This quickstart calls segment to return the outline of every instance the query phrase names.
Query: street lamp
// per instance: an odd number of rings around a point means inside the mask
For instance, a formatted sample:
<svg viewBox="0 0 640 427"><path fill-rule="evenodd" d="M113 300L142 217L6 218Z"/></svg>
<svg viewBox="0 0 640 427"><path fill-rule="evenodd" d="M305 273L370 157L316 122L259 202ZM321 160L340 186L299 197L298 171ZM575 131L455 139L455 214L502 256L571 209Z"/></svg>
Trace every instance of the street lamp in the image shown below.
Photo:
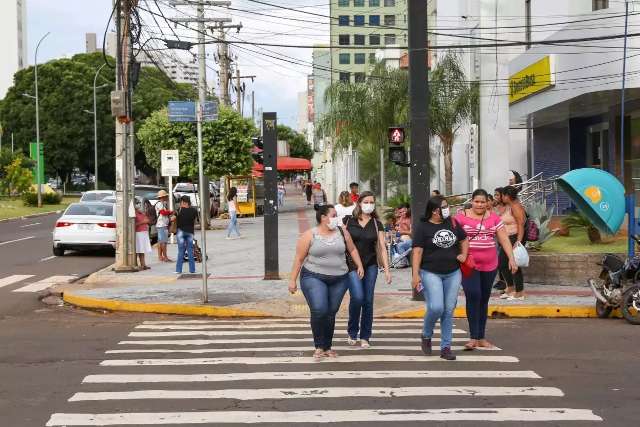
<svg viewBox="0 0 640 427"><path fill-rule="evenodd" d="M97 89L106 87L111 85L106 84L96 87L96 84L99 73L106 64L107 63L103 63L97 70L94 77L93 88L93 111L84 110L85 113L93 114L94 118L94 189L98 191L98 151L97 118L96 93Z"/></svg>
<svg viewBox="0 0 640 427"><path fill-rule="evenodd" d="M42 199L40 178L42 165L40 159L40 139L39 116L39 108L38 85L38 62L37 60L39 47L42 42L51 32L47 32L38 42L35 51L35 56L34 60L35 64L34 68L35 78L35 95L36 113L36 172L37 194L37 205L40 209L42 206ZM30 98L32 96L26 95Z"/></svg>

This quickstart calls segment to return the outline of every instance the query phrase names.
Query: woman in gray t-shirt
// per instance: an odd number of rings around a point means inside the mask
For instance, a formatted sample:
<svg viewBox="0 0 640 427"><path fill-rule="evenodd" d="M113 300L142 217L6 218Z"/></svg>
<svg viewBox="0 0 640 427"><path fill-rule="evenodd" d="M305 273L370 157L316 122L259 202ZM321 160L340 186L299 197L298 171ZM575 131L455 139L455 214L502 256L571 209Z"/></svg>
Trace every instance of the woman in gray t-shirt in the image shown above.
<svg viewBox="0 0 640 427"><path fill-rule="evenodd" d="M346 255L348 251L357 269L357 273L361 279L365 273L357 250L348 232L338 227L339 222L335 209L332 205L318 206L316 213L317 226L305 232L298 241L288 290L293 294L297 291L297 279L300 274L301 289L309 306L311 315L311 325L315 347L314 360L320 360L324 357L337 357L336 352L331 349L335 325L335 317L348 286L348 269Z"/></svg>

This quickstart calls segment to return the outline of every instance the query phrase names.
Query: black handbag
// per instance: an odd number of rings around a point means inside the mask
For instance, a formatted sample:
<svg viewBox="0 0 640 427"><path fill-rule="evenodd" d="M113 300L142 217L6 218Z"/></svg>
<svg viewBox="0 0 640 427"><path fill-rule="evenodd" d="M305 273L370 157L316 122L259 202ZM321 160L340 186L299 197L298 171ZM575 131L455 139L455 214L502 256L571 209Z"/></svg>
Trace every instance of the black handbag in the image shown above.
<svg viewBox="0 0 640 427"><path fill-rule="evenodd" d="M342 237L345 244L345 258L348 269L349 272L357 270L357 267L351 255L348 250L346 240L344 233L344 232L341 227L337 227Z"/></svg>

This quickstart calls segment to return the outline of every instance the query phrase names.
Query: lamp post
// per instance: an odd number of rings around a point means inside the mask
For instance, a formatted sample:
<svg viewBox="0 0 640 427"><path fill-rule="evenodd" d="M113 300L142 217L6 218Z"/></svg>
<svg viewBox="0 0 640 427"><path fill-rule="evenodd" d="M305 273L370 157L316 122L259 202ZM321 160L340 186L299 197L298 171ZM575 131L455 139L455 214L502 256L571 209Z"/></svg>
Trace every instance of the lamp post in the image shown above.
<svg viewBox="0 0 640 427"><path fill-rule="evenodd" d="M34 71L35 75L35 92L36 114L36 160L37 158L36 167L37 198L37 204L38 208L42 208L42 202L41 185L40 178L42 165L40 159L40 139L39 116L39 107L38 84L38 62L37 60L39 47L42 42L51 32L47 32L39 41L36 46L34 62L35 61Z"/></svg>
<svg viewBox="0 0 640 427"><path fill-rule="evenodd" d="M97 79L99 74L102 69L106 64L106 63L100 66L97 70L94 77L93 86L93 111L84 110L86 113L93 114L94 118L94 189L98 191L98 152L97 119L97 108L96 93L97 89L102 88L109 86L109 84L105 84L98 87L96 87Z"/></svg>

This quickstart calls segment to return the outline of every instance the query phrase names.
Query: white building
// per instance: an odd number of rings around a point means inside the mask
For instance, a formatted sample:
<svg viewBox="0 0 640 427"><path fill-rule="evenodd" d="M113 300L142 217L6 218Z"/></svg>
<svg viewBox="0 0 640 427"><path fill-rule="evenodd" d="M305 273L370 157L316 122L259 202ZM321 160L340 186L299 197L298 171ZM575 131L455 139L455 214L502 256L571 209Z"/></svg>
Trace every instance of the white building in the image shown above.
<svg viewBox="0 0 640 427"><path fill-rule="evenodd" d="M13 79L15 72L28 66L28 54L26 12L26 0L4 0L2 6L2 12L0 15L0 34L3 46L2 51L2 59L0 62L0 99L4 98L8 89L13 85Z"/></svg>
<svg viewBox="0 0 640 427"><path fill-rule="evenodd" d="M170 58L165 60L163 66L168 76L176 83L185 83L193 85L198 85L198 79L199 71L197 63L193 62L185 62Z"/></svg>
<svg viewBox="0 0 640 427"><path fill-rule="evenodd" d="M305 133L307 129L308 119L307 91L302 91L297 93L297 110L296 131L301 133Z"/></svg>
<svg viewBox="0 0 640 427"><path fill-rule="evenodd" d="M85 36L85 53L89 54L97 51L97 37L96 33L86 33Z"/></svg>

